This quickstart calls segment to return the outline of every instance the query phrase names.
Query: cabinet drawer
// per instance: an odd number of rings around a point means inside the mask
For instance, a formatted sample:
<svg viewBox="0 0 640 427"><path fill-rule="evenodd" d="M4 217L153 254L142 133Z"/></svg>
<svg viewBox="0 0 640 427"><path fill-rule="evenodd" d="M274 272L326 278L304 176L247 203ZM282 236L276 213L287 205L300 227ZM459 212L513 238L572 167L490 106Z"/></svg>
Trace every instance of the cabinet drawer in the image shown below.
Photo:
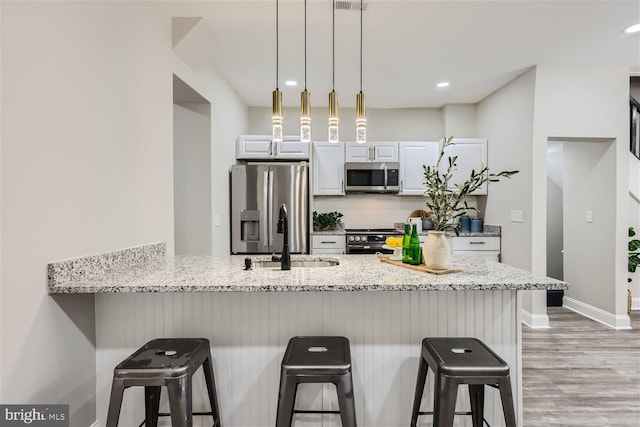
<svg viewBox="0 0 640 427"><path fill-rule="evenodd" d="M344 250L346 246L346 237L343 235L313 235L312 238L312 247L314 250L319 249L337 249Z"/></svg>
<svg viewBox="0 0 640 427"><path fill-rule="evenodd" d="M452 251L500 251L500 237L453 237L452 242Z"/></svg>

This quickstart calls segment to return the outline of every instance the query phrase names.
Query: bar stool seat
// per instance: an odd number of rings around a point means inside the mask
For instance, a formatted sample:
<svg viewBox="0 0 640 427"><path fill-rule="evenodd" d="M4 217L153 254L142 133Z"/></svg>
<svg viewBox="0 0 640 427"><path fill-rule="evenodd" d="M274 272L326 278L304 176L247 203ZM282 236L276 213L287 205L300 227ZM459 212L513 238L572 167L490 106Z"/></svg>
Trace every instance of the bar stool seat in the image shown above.
<svg viewBox="0 0 640 427"><path fill-rule="evenodd" d="M454 415L472 415L472 427L482 427L484 421L484 384L499 389L507 427L516 427L516 423L508 364L480 340L473 338L440 337L423 339L412 413L411 426L416 427L418 415L433 415L433 427L449 427L453 425ZM429 367L435 374L434 412L420 412L420 405ZM459 384L468 384L472 412L454 412Z"/></svg>
<svg viewBox="0 0 640 427"><path fill-rule="evenodd" d="M172 338L168 339L155 339L147 343L115 367L107 419L107 427L117 427L124 390L132 386L145 386L145 419L143 423L147 426L156 427L158 422L158 416L170 415L172 427L192 427L192 415L213 415L214 427L221 427L221 423L211 359L209 341L204 338ZM212 412L192 412L192 376L202 365ZM170 409L170 414L159 414L159 405L162 385L167 387Z"/></svg>
<svg viewBox="0 0 640 427"><path fill-rule="evenodd" d="M351 368L350 348L348 339L344 337L328 336L299 336L290 339L281 364L281 374L276 423L276 427L290 427L292 422L294 413L340 413L343 427L357 427ZM294 410L297 387L299 383L333 383L336 387L340 411Z"/></svg>

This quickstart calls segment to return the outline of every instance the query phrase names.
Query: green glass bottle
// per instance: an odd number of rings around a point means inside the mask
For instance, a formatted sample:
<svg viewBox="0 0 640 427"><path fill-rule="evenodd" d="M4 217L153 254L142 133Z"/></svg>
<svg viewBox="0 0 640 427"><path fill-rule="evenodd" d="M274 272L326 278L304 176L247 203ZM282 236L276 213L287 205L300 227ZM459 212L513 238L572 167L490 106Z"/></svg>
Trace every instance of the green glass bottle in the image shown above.
<svg viewBox="0 0 640 427"><path fill-rule="evenodd" d="M409 263L409 253L410 245L411 231L410 224L406 223L405 226L403 239L402 252L402 259L403 263Z"/></svg>
<svg viewBox="0 0 640 427"><path fill-rule="evenodd" d="M421 247L418 234L417 232L417 228L416 224L412 224L412 231L410 239L409 247L409 251L410 255L409 263L413 265L417 265L421 264Z"/></svg>

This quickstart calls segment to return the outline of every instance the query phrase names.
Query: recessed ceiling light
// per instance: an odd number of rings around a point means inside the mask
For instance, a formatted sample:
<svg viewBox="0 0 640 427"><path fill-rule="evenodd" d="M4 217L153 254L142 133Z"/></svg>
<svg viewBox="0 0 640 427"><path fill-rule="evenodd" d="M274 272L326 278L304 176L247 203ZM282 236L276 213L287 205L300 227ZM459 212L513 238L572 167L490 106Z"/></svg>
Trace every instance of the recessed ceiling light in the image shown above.
<svg viewBox="0 0 640 427"><path fill-rule="evenodd" d="M630 34L640 32L640 24L636 24L629 27L624 30L625 33Z"/></svg>
<svg viewBox="0 0 640 427"><path fill-rule="evenodd" d="M290 87L294 87L298 85L297 81L293 80L287 80L286 82L285 80L285 85Z"/></svg>
<svg viewBox="0 0 640 427"><path fill-rule="evenodd" d="M449 86L450 84L450 82L440 82L435 85L439 88L445 88Z"/></svg>

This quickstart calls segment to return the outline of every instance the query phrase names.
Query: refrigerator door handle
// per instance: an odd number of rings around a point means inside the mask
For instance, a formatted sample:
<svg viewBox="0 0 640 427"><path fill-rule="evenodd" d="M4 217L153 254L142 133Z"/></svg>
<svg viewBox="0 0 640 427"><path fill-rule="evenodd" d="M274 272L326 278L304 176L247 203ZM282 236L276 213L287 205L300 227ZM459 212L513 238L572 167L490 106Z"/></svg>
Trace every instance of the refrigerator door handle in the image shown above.
<svg viewBox="0 0 640 427"><path fill-rule="evenodd" d="M261 213L260 218L260 234L261 232L260 241L264 247L268 247L269 241L268 228L270 227L269 222L269 214L268 201L269 197L268 190L269 186L268 177L269 172L264 170L263 175L263 190L262 192L263 196Z"/></svg>
<svg viewBox="0 0 640 427"><path fill-rule="evenodd" d="M273 250L274 240L274 235L273 224L274 220L272 216L273 212L273 172L271 169L268 173L268 207L267 207L269 214L268 224L269 230L269 245Z"/></svg>

